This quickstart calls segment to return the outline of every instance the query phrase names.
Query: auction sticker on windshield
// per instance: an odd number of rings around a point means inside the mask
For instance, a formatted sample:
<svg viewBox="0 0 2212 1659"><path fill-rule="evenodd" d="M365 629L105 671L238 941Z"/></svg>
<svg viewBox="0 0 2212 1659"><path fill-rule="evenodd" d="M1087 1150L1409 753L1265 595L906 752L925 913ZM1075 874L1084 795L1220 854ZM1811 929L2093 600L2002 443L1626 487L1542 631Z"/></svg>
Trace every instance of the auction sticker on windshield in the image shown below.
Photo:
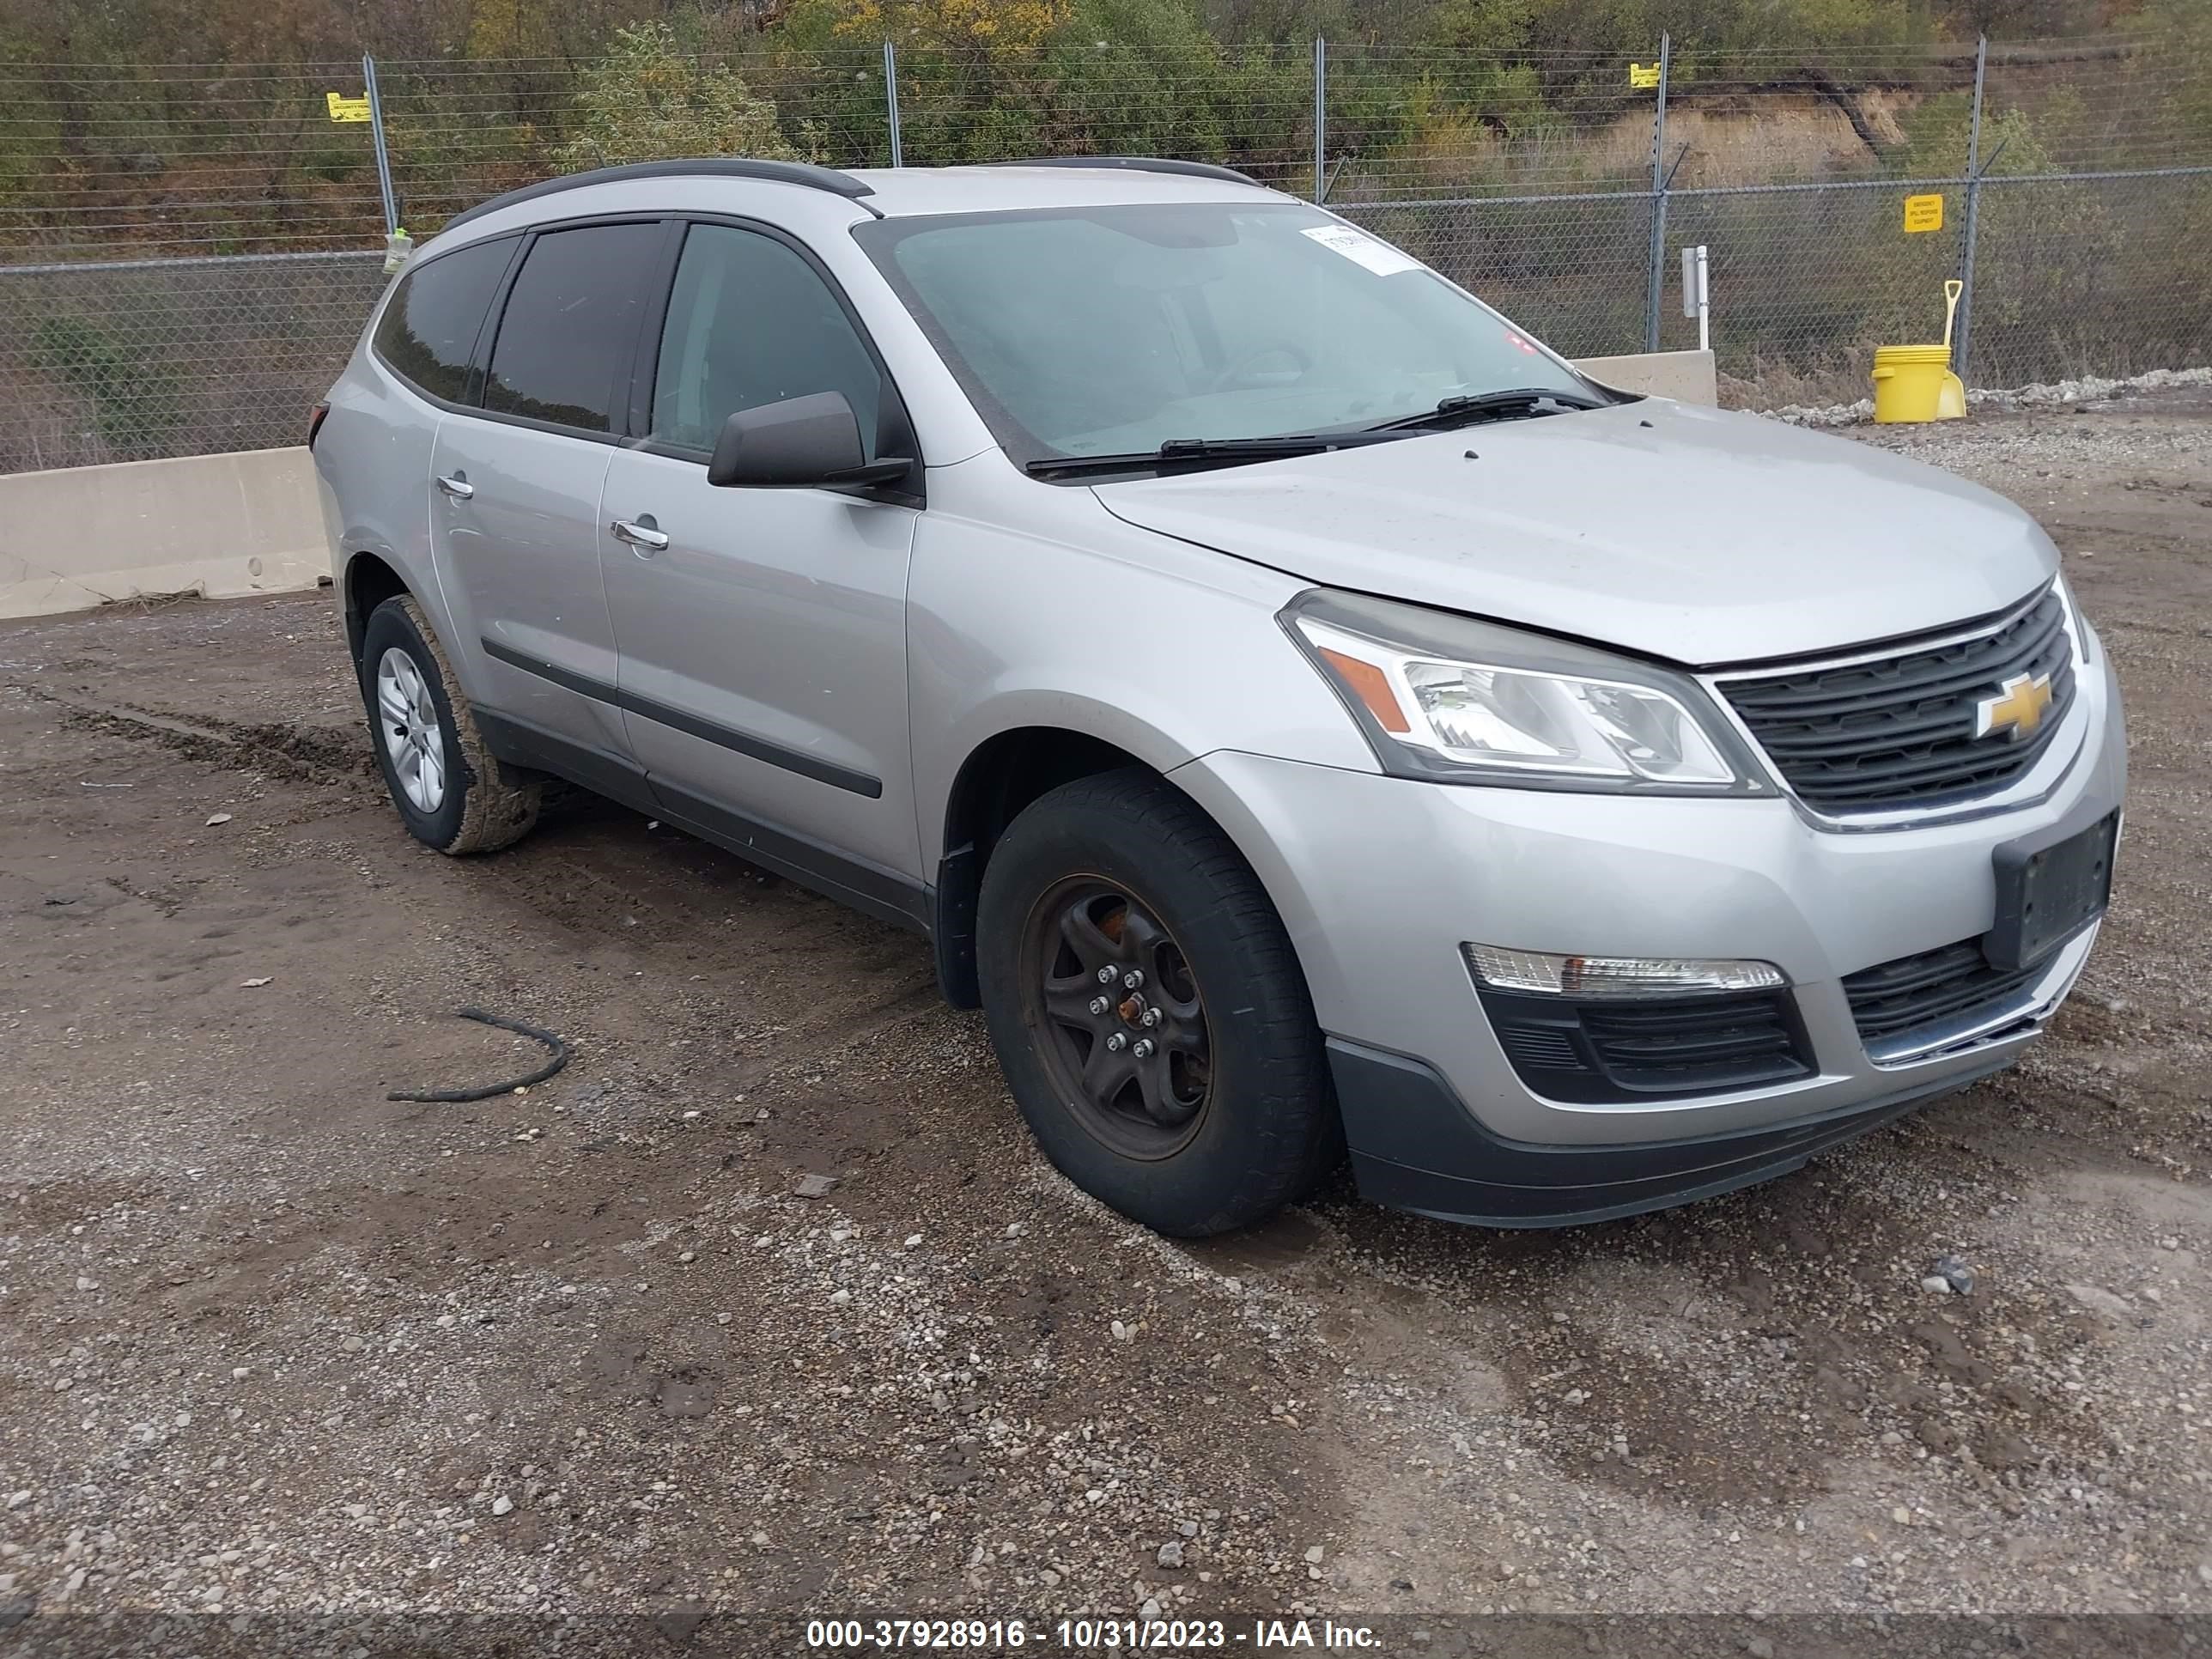
<svg viewBox="0 0 2212 1659"><path fill-rule="evenodd" d="M1347 225L1326 225L1304 228L1303 234L1381 276L1421 269L1419 262L1395 247Z"/></svg>

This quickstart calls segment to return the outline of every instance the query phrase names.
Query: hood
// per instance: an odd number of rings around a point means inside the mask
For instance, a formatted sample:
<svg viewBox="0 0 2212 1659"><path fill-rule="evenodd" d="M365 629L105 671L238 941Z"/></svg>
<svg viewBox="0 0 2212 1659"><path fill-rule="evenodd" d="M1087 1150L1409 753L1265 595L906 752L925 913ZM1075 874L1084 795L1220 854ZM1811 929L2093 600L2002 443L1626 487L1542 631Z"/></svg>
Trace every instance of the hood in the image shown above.
<svg viewBox="0 0 2212 1659"><path fill-rule="evenodd" d="M1934 629L2000 610L2028 594L2056 572L2057 552L2029 515L1981 487L1867 446L1743 414L1650 399L1597 410L1490 424L1307 458L1093 487L1107 509L1127 522L1330 586L1432 605L1574 636L1693 666L1797 655Z"/></svg>

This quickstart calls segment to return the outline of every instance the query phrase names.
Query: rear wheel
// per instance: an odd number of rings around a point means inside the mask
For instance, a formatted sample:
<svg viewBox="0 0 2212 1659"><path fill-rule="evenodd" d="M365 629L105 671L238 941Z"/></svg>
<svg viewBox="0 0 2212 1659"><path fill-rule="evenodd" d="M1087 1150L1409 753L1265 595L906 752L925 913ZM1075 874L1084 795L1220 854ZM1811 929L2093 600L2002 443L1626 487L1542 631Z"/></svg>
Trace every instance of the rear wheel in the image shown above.
<svg viewBox="0 0 2212 1659"><path fill-rule="evenodd" d="M994 848L983 879L979 915L979 969L992 1037L1018 1103L1047 1155L1078 1185L1131 1218L1172 1236L1204 1236L1255 1223L1307 1191L1338 1154L1338 1126L1319 1033L1291 945L1257 879L1224 836L1184 797L1152 774L1132 770L1081 780L1046 794L1023 812Z"/></svg>
<svg viewBox="0 0 2212 1659"><path fill-rule="evenodd" d="M403 595L386 600L371 613L364 630L360 678L380 768L401 820L418 840L452 855L492 851L520 839L536 823L542 793L539 783L509 779L488 748L434 631L413 598Z"/></svg>

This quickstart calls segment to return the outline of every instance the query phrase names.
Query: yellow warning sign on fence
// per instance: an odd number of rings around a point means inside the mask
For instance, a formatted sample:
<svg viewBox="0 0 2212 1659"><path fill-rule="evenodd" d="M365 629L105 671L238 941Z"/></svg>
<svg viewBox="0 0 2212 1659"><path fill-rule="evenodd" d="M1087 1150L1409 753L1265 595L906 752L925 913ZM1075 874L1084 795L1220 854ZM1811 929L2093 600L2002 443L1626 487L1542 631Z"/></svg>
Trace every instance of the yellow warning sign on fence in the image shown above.
<svg viewBox="0 0 2212 1659"><path fill-rule="evenodd" d="M1944 198L1939 193L1909 196L1904 200L1903 230L1910 234L1933 232L1942 228Z"/></svg>
<svg viewBox="0 0 2212 1659"><path fill-rule="evenodd" d="M371 120L371 107L368 97L349 98L333 91L326 93L326 104L330 120L337 123L366 123Z"/></svg>
<svg viewBox="0 0 2212 1659"><path fill-rule="evenodd" d="M1657 88L1660 81L1661 67L1657 62L1648 65L1632 63L1628 66L1629 83L1632 88Z"/></svg>

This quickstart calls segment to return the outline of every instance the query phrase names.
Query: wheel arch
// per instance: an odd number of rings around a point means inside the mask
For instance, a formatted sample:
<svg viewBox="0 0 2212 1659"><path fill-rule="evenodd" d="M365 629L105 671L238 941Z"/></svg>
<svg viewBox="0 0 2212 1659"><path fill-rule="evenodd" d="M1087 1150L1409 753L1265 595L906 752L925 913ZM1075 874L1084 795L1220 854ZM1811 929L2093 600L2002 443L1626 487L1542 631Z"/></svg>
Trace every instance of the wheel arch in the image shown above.
<svg viewBox="0 0 2212 1659"><path fill-rule="evenodd" d="M1026 806L1054 788L1084 777L1125 769L1141 769L1176 788L1226 836L1256 871L1262 866L1222 817L1189 791L1175 774L1189 757L1164 743L1146 743L1145 732L1126 733L1130 741L1118 742L1076 726L1038 723L1009 726L975 743L957 769L945 797L932 906L932 933L940 989L951 1006L970 1009L981 1006L975 956L975 915L984 870L999 837Z"/></svg>
<svg viewBox="0 0 2212 1659"><path fill-rule="evenodd" d="M420 599L396 567L375 551L362 550L349 556L338 577L348 647L356 664L360 664L368 618L376 607L392 597L409 596Z"/></svg>
<svg viewBox="0 0 2212 1659"><path fill-rule="evenodd" d="M1051 789L1079 778L1133 765L1158 771L1125 747L1066 726L1024 725L998 731L973 746L955 771L945 800L939 856L935 873L932 934L940 989L951 1006L969 1009L981 1006L975 958L975 918L983 870L999 836L1024 807Z"/></svg>

